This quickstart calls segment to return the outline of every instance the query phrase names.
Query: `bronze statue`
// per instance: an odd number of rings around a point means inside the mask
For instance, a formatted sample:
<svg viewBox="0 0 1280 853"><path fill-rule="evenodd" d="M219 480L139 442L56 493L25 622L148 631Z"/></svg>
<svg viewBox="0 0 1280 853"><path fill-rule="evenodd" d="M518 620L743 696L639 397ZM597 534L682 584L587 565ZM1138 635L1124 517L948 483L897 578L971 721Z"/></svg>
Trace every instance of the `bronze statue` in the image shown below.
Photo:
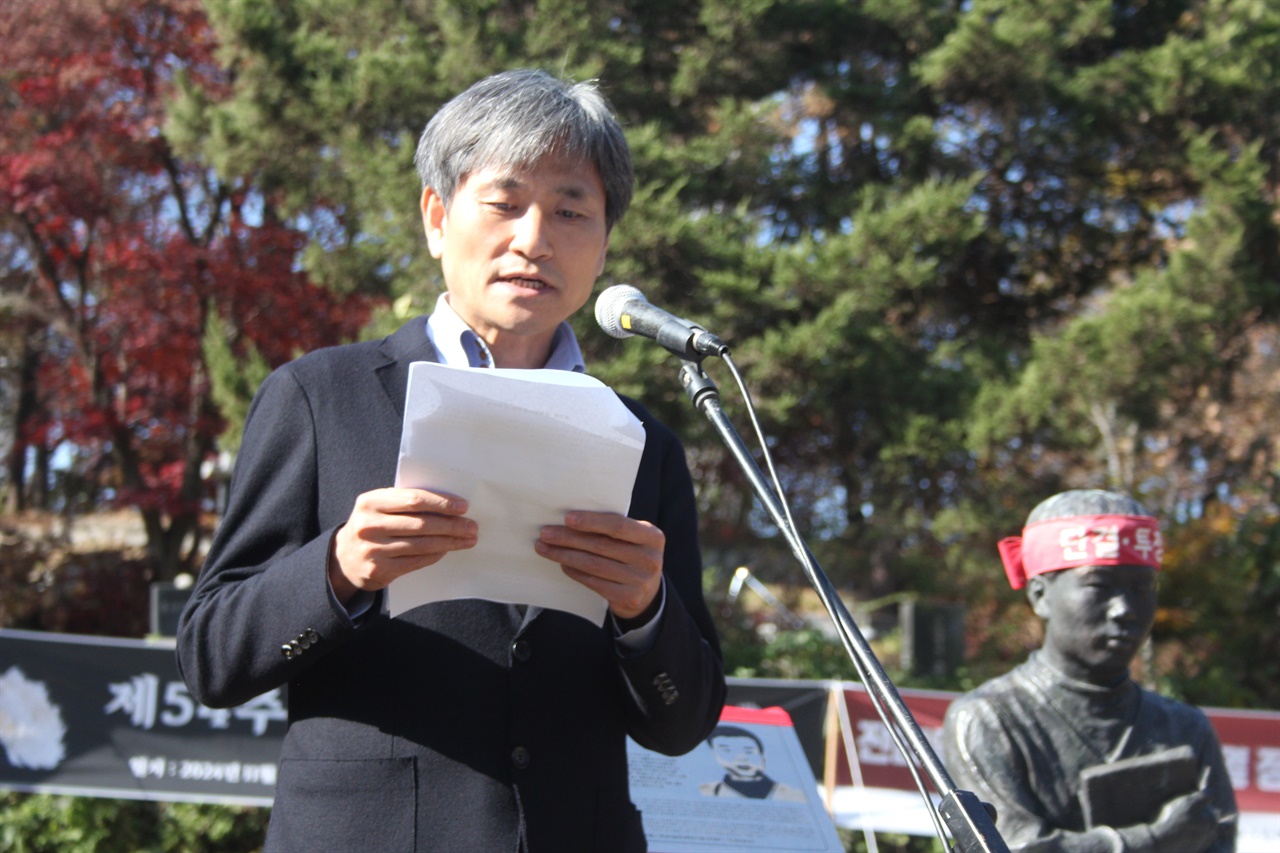
<svg viewBox="0 0 1280 853"><path fill-rule="evenodd" d="M1012 851L1158 851L1162 853L1228 853L1235 849L1237 807L1217 736L1200 710L1144 689L1130 678L1129 665L1152 628L1156 606L1156 575L1163 549L1159 523L1141 504L1122 494L1096 490L1063 492L1041 503L1030 513L1022 536L1001 541L1000 552L1012 587L1025 588L1034 612L1045 622L1044 643L1023 664L955 701L944 721L944 760L957 785L995 806L1000 833Z"/></svg>

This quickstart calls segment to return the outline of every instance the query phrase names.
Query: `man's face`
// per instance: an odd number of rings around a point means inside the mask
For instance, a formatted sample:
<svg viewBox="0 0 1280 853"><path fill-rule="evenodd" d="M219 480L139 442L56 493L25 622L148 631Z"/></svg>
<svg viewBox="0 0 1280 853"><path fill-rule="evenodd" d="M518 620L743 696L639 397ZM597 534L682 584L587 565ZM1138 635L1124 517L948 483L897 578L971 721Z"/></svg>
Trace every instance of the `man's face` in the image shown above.
<svg viewBox="0 0 1280 853"><path fill-rule="evenodd" d="M431 255L440 259L452 309L489 344L500 367L543 367L556 327L585 304L604 265L608 243L604 187L595 167L586 163L550 159L523 171L492 167L470 173L461 181L447 210L432 189L424 191L421 207Z"/></svg>
<svg viewBox="0 0 1280 853"><path fill-rule="evenodd" d="M711 746L716 759L732 776L741 779L754 779L763 774L765 765L763 754L756 742L750 737L721 735L713 738Z"/></svg>
<svg viewBox="0 0 1280 853"><path fill-rule="evenodd" d="M1144 566L1086 566L1061 571L1031 579L1028 589L1035 612L1045 620L1044 652L1052 665L1071 677L1102 686L1116 685L1127 675L1129 664L1153 626L1156 604L1156 578L1154 569Z"/></svg>

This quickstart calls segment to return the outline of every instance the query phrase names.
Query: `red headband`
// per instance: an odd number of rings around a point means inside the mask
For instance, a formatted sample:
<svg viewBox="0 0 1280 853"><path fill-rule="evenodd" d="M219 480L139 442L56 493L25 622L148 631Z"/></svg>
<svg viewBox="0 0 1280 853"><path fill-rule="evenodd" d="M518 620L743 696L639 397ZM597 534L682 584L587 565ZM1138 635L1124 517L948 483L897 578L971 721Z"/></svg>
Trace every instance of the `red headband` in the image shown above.
<svg viewBox="0 0 1280 853"><path fill-rule="evenodd" d="M1082 515L1039 522L1026 526L1021 537L1007 537L997 544L1011 586L1015 589L1024 588L1027 578L1045 573L1088 565L1144 565L1158 570L1164 549L1158 521L1150 516L1121 515Z"/></svg>

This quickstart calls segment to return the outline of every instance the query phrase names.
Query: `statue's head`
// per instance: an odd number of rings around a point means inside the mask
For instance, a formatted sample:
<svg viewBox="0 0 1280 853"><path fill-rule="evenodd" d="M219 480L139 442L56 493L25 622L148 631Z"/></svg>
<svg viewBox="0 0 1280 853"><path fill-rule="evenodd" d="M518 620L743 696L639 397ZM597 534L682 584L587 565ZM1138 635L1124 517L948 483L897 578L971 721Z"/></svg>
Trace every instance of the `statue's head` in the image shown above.
<svg viewBox="0 0 1280 853"><path fill-rule="evenodd" d="M1058 494L1037 505L1028 517L1022 536L1003 539L999 548L1011 586L1025 588L1034 612L1045 621L1044 657L1046 662L1073 678L1104 686L1116 685L1127 676L1130 663L1153 627L1156 601L1156 573L1163 552L1159 523L1140 503L1121 493L1098 490L1074 490Z"/></svg>

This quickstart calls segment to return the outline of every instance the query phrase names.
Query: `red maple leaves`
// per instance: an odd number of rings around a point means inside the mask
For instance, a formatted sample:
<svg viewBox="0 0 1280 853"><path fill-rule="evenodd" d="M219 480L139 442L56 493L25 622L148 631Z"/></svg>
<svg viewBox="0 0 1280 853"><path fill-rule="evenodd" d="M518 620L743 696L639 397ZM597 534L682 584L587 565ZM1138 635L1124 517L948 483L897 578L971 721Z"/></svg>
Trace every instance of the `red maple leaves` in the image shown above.
<svg viewBox="0 0 1280 853"><path fill-rule="evenodd" d="M207 163L179 156L166 133L166 120L181 85L214 102L228 90L227 72L216 64L216 39L199 3L188 0L112 0L90 4L66 0L7 3L0 12L0 258L5 292L28 330L38 326L37 407L18 425L23 443L72 445L102 486L153 516L158 536L196 517L204 494L198 472L224 425L213 402L201 344L213 312L234 335L233 350L252 344L274 366L303 351L354 336L369 317L368 298L336 294L312 283L298 261L306 236L274 213L274 200L255 190L253 175L221 175Z"/></svg>

